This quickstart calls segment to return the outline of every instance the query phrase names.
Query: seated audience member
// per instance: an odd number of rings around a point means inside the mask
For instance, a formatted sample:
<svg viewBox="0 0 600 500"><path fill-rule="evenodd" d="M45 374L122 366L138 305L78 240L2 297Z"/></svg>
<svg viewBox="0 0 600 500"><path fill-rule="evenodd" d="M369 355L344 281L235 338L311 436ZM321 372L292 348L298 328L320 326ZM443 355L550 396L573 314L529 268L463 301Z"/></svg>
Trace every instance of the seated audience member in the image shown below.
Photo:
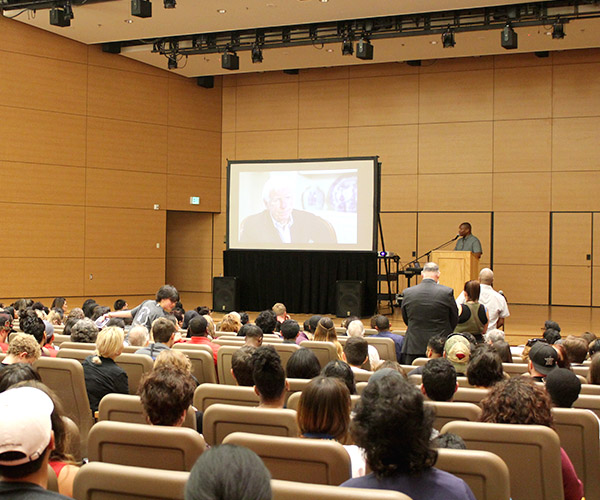
<svg viewBox="0 0 600 500"><path fill-rule="evenodd" d="M581 365L587 357L588 351L588 344L586 340L580 337L576 337L570 334L566 339L563 340L562 345L564 347L567 356L571 365Z"/></svg>
<svg viewBox="0 0 600 500"><path fill-rule="evenodd" d="M472 345L464 334L451 334L445 342L444 351L444 357L450 361L454 367L458 375L464 375L471 356L471 351Z"/></svg>
<svg viewBox="0 0 600 500"><path fill-rule="evenodd" d="M553 428L553 421L550 397L544 388L536 385L533 380L526 377L514 377L495 385L488 396L481 401L482 413L479 421L495 423L520 424L541 425ZM565 451L561 448L561 458L564 494L564 500L581 500L583 496L583 487L569 458Z"/></svg>
<svg viewBox="0 0 600 500"><path fill-rule="evenodd" d="M57 437L53 425L52 416L54 405L50 397L42 391L33 387L15 387L0 394L0 420L3 424L0 428L0 498L11 499L69 499L61 494L46 490L48 479L48 469L50 453L56 446Z"/></svg>
<svg viewBox="0 0 600 500"><path fill-rule="evenodd" d="M591 359L596 353L600 352L600 340L595 340L589 344L588 350L589 358Z"/></svg>
<svg viewBox="0 0 600 500"><path fill-rule="evenodd" d="M240 329L242 325L239 319L239 314L230 313L225 315L222 319L219 327L219 331L228 332L233 332L237 333Z"/></svg>
<svg viewBox="0 0 600 500"><path fill-rule="evenodd" d="M483 344L476 349L467 366L466 376L470 385L483 388L489 388L498 382L502 381L504 377L502 362L498 354L491 348Z"/></svg>
<svg viewBox="0 0 600 500"><path fill-rule="evenodd" d="M543 338L545 339L548 344L552 345L556 343L560 340L561 340L561 336L559 331L551 328L548 329L543 332Z"/></svg>
<svg viewBox="0 0 600 500"><path fill-rule="evenodd" d="M314 333L314 341L330 342L334 344L336 348L337 356L339 360L344 360L343 349L337 338L337 335L333 321L327 317L322 317L319 321Z"/></svg>
<svg viewBox="0 0 600 500"><path fill-rule="evenodd" d="M42 381L36 369L31 364L25 363L13 363L15 364L6 365L4 369L0 370L0 393L6 390L16 384L25 381L35 380L39 382Z"/></svg>
<svg viewBox="0 0 600 500"><path fill-rule="evenodd" d="M503 340L496 341L491 345L495 351L499 356L503 364L504 363L513 363L512 353L509 344Z"/></svg>
<svg viewBox="0 0 600 500"><path fill-rule="evenodd" d="M64 315L63 311L60 309L53 309L48 313L47 317L47 321L51 323L53 325L58 326L63 325L63 321Z"/></svg>
<svg viewBox="0 0 600 500"><path fill-rule="evenodd" d="M594 333L587 331L580 336L587 342L589 348L589 345L597 340L597 336Z"/></svg>
<svg viewBox="0 0 600 500"><path fill-rule="evenodd" d="M480 283L476 280L470 280L465 283L463 291L465 302L458 305L458 315L459 313L458 323L453 331L460 333L469 333L474 335L477 343L484 343L483 336L486 332L489 321L485 306L479 303L480 289Z"/></svg>
<svg viewBox="0 0 600 500"><path fill-rule="evenodd" d="M347 327L346 329L348 337L364 337L365 328L360 320L356 319L347 323ZM373 345L368 345L368 353L371 372L375 370L381 362L379 354L376 347Z"/></svg>
<svg viewBox="0 0 600 500"><path fill-rule="evenodd" d="M344 482L342 486L350 487L395 490L405 494L413 499L442 500L475 500L474 495L463 480L433 467L437 458L437 454L430 441L434 417L433 410L424 405L422 394L399 374L390 370L382 370L372 376L356 407L350 429L354 442L366 451L366 460L373 472L361 478L354 478Z"/></svg>
<svg viewBox="0 0 600 500"><path fill-rule="evenodd" d="M56 297L53 301L51 305L50 309L60 309L64 312L66 312L67 308L67 302L66 298L62 297Z"/></svg>
<svg viewBox="0 0 600 500"><path fill-rule="evenodd" d="M430 359L439 358L443 357L444 350L444 346L447 338L448 337L444 335L439 334L431 337L428 341L426 351L426 357ZM409 377L411 375L421 374L423 369L424 365L420 365L415 368L408 373Z"/></svg>
<svg viewBox="0 0 600 500"><path fill-rule="evenodd" d="M492 344L498 341L504 341L505 339L505 335L504 331L497 329L488 329L484 335L484 341L489 344Z"/></svg>
<svg viewBox="0 0 600 500"><path fill-rule="evenodd" d="M43 321L45 328L45 343L42 347L42 352L52 357L56 357L57 353L57 349L54 345L54 325L46 320Z"/></svg>
<svg viewBox="0 0 600 500"><path fill-rule="evenodd" d="M1 363L0 368L0 372L8 365L16 363L24 363L33 364L41 355L41 349L35 338L30 335L22 333L16 333L10 342L7 354Z"/></svg>
<svg viewBox="0 0 600 500"><path fill-rule="evenodd" d="M342 444L347 441L350 422L351 401L349 392L345 384L340 379L320 376L310 381L308 385L302 391L298 405L297 416L298 427L302 438L325 439L335 440ZM356 445L344 445L351 459L352 477L359 477L365 475L365 460L361 451Z"/></svg>
<svg viewBox="0 0 600 500"><path fill-rule="evenodd" d="M165 317L170 318L172 317L175 318L175 321L179 329L181 329L183 324L184 318L184 314L183 309L181 309L175 308L170 314Z"/></svg>
<svg viewBox="0 0 600 500"><path fill-rule="evenodd" d="M265 334L270 334L274 333L277 323L276 314L271 310L264 310L258 315L255 321L255 325L259 327L263 332Z"/></svg>
<svg viewBox="0 0 600 500"><path fill-rule="evenodd" d="M560 333L561 332L561 328L557 322L551 320L547 320L546 322L545 320L544 326L540 329L543 331L550 329L554 329Z"/></svg>
<svg viewBox="0 0 600 500"><path fill-rule="evenodd" d="M201 316L192 319L188 326L188 337L190 337L189 343L197 345L208 345L213 352L213 356L215 367L217 363L217 354L220 347L219 345L214 343L209 339L207 329L208 324L205 318Z"/></svg>
<svg viewBox="0 0 600 500"><path fill-rule="evenodd" d="M344 352L346 360L354 373L370 373L370 371L360 368L369 361L368 350L368 343L363 337L350 337L347 341L344 347Z"/></svg>
<svg viewBox="0 0 600 500"><path fill-rule="evenodd" d="M396 357L398 362L401 363L401 353L404 340L404 337L400 335L391 333L390 328L391 328L391 324L389 320L386 316L380 315L376 315L374 318L374 326L378 333L372 336L375 337L383 337L390 338L395 342Z"/></svg>
<svg viewBox="0 0 600 500"><path fill-rule="evenodd" d="M181 426L185 420L188 409L192 402L196 384L190 374L170 367L163 367L146 373L142 378L138 391L147 421L152 425L173 426Z"/></svg>
<svg viewBox="0 0 600 500"><path fill-rule="evenodd" d="M46 327L43 320L38 317L32 309L22 311L22 315L20 319L19 328L26 334L32 335L38 343L42 349L42 355L46 356L50 355L44 351L43 347L46 343Z"/></svg>
<svg viewBox="0 0 600 500"><path fill-rule="evenodd" d="M557 365L558 367L563 368L570 369L570 362L565 348L562 344L562 341L561 341L551 345L556 350L558 354L558 358Z"/></svg>
<svg viewBox="0 0 600 500"><path fill-rule="evenodd" d="M6 353L8 350L8 337L12 330L12 317L8 314L4 313L0 313L0 352Z"/></svg>
<svg viewBox="0 0 600 500"><path fill-rule="evenodd" d="M277 322L281 324L285 321L291 319L291 317L287 312L286 306L282 303L277 303L273 305L272 309L276 316L276 318Z"/></svg>
<svg viewBox="0 0 600 500"><path fill-rule="evenodd" d="M569 370L562 368L558 368L548 374L546 378L545 387L551 398L552 402L555 407L567 408L571 408L579 396L581 389L581 383L576 374Z"/></svg>
<svg viewBox="0 0 600 500"><path fill-rule="evenodd" d="M91 343L95 343L99 330L92 320L88 318L78 320L72 327L70 337L72 342Z"/></svg>
<svg viewBox="0 0 600 500"><path fill-rule="evenodd" d="M216 327L214 321L210 315L208 314L204 314L206 315L201 315L207 322L207 335L212 339L214 339L215 335ZM190 336L188 330L188 337Z"/></svg>
<svg viewBox="0 0 600 500"><path fill-rule="evenodd" d="M242 336L245 337L245 345L248 345L257 348L261 346L263 341L263 332L256 324L248 323L242 327L238 333L238 336Z"/></svg>
<svg viewBox="0 0 600 500"><path fill-rule="evenodd" d="M240 320L242 326L248 323L249 323L249 315L245 312L241 311L243 312L239 312Z"/></svg>
<svg viewBox="0 0 600 500"><path fill-rule="evenodd" d="M357 394L354 374L350 366L346 362L339 360L328 362L326 366L321 371L321 375L327 377L332 377L340 379L345 384L348 389L350 394L353 395Z"/></svg>
<svg viewBox="0 0 600 500"><path fill-rule="evenodd" d="M185 330L187 330L189 326L189 322L194 318L200 316L196 310L193 309L185 312L182 327Z"/></svg>
<svg viewBox="0 0 600 500"><path fill-rule="evenodd" d="M82 309L80 308L73 308L68 314L66 318L66 321L73 319L84 319L85 315Z"/></svg>
<svg viewBox="0 0 600 500"><path fill-rule="evenodd" d="M126 339L126 344L132 346L143 347L148 346L150 342L150 338L148 330L144 325L138 325L131 328L128 333Z"/></svg>
<svg viewBox="0 0 600 500"><path fill-rule="evenodd" d="M207 449L197 460L189 475L185 490L185 500L272 500L272 495L270 479L271 475L260 458L252 451L246 448L228 444L224 444Z"/></svg>
<svg viewBox="0 0 600 500"><path fill-rule="evenodd" d="M163 350L157 357L152 368L155 370L164 369L174 369L189 374L194 380L197 386L199 385L199 381L195 377L192 372L192 365L188 356L180 350L169 349L167 350Z"/></svg>
<svg viewBox="0 0 600 500"><path fill-rule="evenodd" d="M90 407L93 412L97 411L101 399L107 394L112 393L129 394L128 375L114 360L123 352L123 345L124 333L122 329L115 327L104 328L98 335L95 353L87 357L82 363Z"/></svg>
<svg viewBox="0 0 600 500"><path fill-rule="evenodd" d="M231 373L238 386L254 386L252 360L252 356L256 349L254 346L245 345L233 352L231 366Z"/></svg>
<svg viewBox="0 0 600 500"><path fill-rule="evenodd" d="M252 374L254 385L254 390L259 397L260 402L258 407L269 408L284 408L286 393L289 389L289 385L286 380L285 372L279 355L272 346L260 346L252 355Z"/></svg>
<svg viewBox="0 0 600 500"><path fill-rule="evenodd" d="M322 317L321 315L312 315L305 323L304 331L309 333L312 337L314 334L318 324Z"/></svg>
<svg viewBox="0 0 600 500"><path fill-rule="evenodd" d="M175 335L177 332L177 326L171 321L164 317L160 317L153 322L151 329L151 334L154 342L147 346L137 350L134 354L142 354L150 356L154 361L161 351L171 348L175 341Z"/></svg>
<svg viewBox="0 0 600 500"><path fill-rule="evenodd" d="M427 362L424 366L422 374L422 379L421 392L432 401L451 401L458 387L457 380L457 373L452 363L445 358L434 358Z"/></svg>
<svg viewBox="0 0 600 500"><path fill-rule="evenodd" d="M600 385L600 353L597 353L592 356L590 365L588 373L588 383L598 385Z"/></svg>
<svg viewBox="0 0 600 500"><path fill-rule="evenodd" d="M557 368L559 354L554 347L544 342L536 342L531 348L529 352L528 371L532 378L536 381L543 382L545 377L553 370Z"/></svg>
<svg viewBox="0 0 600 500"><path fill-rule="evenodd" d="M300 329L298 324L295 320L287 319L281 323L280 332L283 338L283 343L289 343L296 344L296 339L299 333Z"/></svg>
<svg viewBox="0 0 600 500"><path fill-rule="evenodd" d="M286 365L286 373L288 378L312 379L320 374L321 368L319 361L317 357L312 350L305 348L301 348L290 356Z"/></svg>
<svg viewBox="0 0 600 500"><path fill-rule="evenodd" d="M104 328L109 327L116 327L120 328L124 330L126 326L126 324L124 320L120 318L112 318L108 320L104 326Z"/></svg>
<svg viewBox="0 0 600 500"><path fill-rule="evenodd" d="M453 433L447 433L440 434L432 440L432 445L436 448L457 449L466 450L467 448L465 443L463 439L459 436Z"/></svg>
<svg viewBox="0 0 600 500"><path fill-rule="evenodd" d="M86 318L91 318L93 314L93 310L99 305L95 300L96 299L86 299L82 305L82 309L84 314Z"/></svg>
<svg viewBox="0 0 600 500"><path fill-rule="evenodd" d="M110 307L97 305L94 309L91 317L92 321L97 322L97 320L109 312L110 312ZM102 323L106 321L103 321L99 323Z"/></svg>
<svg viewBox="0 0 600 500"><path fill-rule="evenodd" d="M128 310L128 305L126 301L122 299L118 299L114 302L113 307L114 311Z"/></svg>
<svg viewBox="0 0 600 500"><path fill-rule="evenodd" d="M404 378L406 379L409 378L401 364L396 361L388 360L384 360L377 368L375 371L382 371L380 370L390 369L399 373Z"/></svg>

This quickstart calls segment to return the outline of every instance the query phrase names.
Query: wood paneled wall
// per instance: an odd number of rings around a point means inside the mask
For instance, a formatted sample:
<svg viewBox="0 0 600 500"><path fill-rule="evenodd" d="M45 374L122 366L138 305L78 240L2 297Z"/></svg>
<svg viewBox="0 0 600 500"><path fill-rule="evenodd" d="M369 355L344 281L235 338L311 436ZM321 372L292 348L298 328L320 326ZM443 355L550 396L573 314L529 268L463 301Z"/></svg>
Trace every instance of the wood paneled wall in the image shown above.
<svg viewBox="0 0 600 500"><path fill-rule="evenodd" d="M453 236L461 220L470 220L485 249L481 265L489 265L492 241L497 288L502 289L513 303L546 304L548 300L550 211L600 211L600 181L600 50L552 52L549 58L541 59L531 54L425 61L420 68L399 64L370 65L300 71L299 76L278 73L228 75L223 82L222 185L225 181L227 158L239 160L379 155L382 162L382 220L387 249L398 253L404 262ZM215 269L219 269L225 231L225 215L215 216L214 241ZM222 195L221 208L224 214L226 199Z"/></svg>
<svg viewBox="0 0 600 500"><path fill-rule="evenodd" d="M217 78L214 90L199 88L194 81L125 58L103 53L99 47L89 47L0 16L0 168L2 180L0 207L5 237L0 256L3 278L0 282L0 296L4 301L21 297L69 297L69 307L80 306L82 297L92 297L109 306L117 296L127 298L131 306L154 293L165 282L168 210L197 212L211 223L208 244L198 249L204 265L198 270L202 280L190 282L190 261L183 259L180 266L170 267L175 285L197 292L210 292L212 245L212 213L220 210L221 176L221 80ZM200 196L200 206L190 206L189 196ZM168 237L177 239L176 228Z"/></svg>

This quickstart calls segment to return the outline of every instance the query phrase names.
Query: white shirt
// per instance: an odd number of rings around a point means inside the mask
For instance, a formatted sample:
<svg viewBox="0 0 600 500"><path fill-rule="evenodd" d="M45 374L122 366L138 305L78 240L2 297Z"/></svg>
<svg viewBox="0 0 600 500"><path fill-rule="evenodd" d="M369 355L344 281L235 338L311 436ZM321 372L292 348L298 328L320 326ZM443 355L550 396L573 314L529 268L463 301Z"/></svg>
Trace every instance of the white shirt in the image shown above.
<svg viewBox="0 0 600 500"><path fill-rule="evenodd" d="M377 348L373 345L370 344L368 347L368 354L371 370L371 371L375 371L381 362L378 352Z"/></svg>
<svg viewBox="0 0 600 500"><path fill-rule="evenodd" d="M486 308L489 316L489 321L487 330L495 329L499 318L505 318L510 315L505 297L493 289L492 286L485 284L480 284L480 292L479 303L483 304ZM464 292L462 292L456 300L457 304L465 304L465 299Z"/></svg>
<svg viewBox="0 0 600 500"><path fill-rule="evenodd" d="M278 222L271 216L274 226L278 232L282 242L285 243L291 243L291 227L293 223L293 219L290 213L290 217L287 223L283 224Z"/></svg>

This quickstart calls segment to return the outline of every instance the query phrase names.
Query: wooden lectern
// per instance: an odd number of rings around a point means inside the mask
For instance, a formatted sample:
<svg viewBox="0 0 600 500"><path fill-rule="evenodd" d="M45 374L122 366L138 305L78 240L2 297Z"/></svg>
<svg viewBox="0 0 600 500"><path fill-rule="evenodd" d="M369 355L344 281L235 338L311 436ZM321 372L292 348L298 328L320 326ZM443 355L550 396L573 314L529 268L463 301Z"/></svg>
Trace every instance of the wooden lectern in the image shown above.
<svg viewBox="0 0 600 500"><path fill-rule="evenodd" d="M440 267L440 278L439 283L450 287L454 289L455 299L464 289L464 283L470 280L478 279L479 271L479 260L471 251L434 251L431 255L431 261L435 262Z"/></svg>

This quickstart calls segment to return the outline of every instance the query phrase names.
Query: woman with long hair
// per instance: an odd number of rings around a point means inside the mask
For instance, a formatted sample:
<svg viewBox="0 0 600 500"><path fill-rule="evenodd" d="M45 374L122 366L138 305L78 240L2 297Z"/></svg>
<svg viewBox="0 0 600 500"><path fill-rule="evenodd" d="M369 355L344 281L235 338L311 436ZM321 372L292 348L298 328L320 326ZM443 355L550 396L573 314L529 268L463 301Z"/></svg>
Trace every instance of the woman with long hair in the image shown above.
<svg viewBox="0 0 600 500"><path fill-rule="evenodd" d="M315 330L314 335L314 341L322 341L331 342L335 345L338 359L344 360L343 348L339 341L338 341L334 323L331 319L327 317L322 317L319 321Z"/></svg>

